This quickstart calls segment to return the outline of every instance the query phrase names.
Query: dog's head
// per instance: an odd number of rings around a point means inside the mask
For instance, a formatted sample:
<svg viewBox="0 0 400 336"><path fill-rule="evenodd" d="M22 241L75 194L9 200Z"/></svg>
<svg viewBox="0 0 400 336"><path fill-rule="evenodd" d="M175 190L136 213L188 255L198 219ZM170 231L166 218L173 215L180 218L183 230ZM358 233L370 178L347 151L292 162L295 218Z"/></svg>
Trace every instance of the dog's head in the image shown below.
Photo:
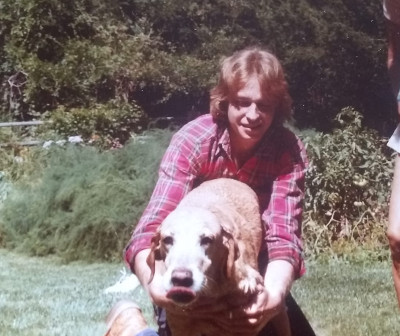
<svg viewBox="0 0 400 336"><path fill-rule="evenodd" d="M163 222L155 236L153 237L151 251L147 260L148 264L152 271L151 281L154 274L156 260L164 260L166 271L163 277L163 286L167 292L167 296L178 304L188 304L194 301L202 291L207 290L213 291L209 288L216 284L220 285L231 276L234 262L238 256L238 250L232 235L220 222L228 220L209 210L193 207L179 207L171 212Z"/></svg>

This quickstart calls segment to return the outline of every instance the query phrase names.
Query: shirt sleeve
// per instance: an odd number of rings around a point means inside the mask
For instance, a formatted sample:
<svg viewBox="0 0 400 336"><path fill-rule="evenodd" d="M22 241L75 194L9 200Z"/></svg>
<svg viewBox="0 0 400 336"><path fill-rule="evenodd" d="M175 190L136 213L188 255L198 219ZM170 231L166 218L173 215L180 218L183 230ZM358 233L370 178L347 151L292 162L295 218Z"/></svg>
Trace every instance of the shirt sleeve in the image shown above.
<svg viewBox="0 0 400 336"><path fill-rule="evenodd" d="M291 147L280 156L280 172L276 179L272 182L272 190L270 200L267 208L262 214L262 219L266 229L265 241L268 253L268 262L275 260L285 260L292 264L294 268L296 279L304 274L305 270L304 262L302 254L303 249L301 237L301 224L303 208L305 176L306 168L308 163L306 153L304 146L298 138L292 143Z"/></svg>
<svg viewBox="0 0 400 336"><path fill-rule="evenodd" d="M170 212L174 210L182 198L192 189L195 177L197 176L196 154L197 152L195 138L188 133L181 130L173 136L170 144L165 153L160 165L159 173L159 177L152 195L148 204L132 235L130 240L124 251L124 259L134 273L134 261L136 254L143 250L151 247L151 240L158 227Z"/></svg>

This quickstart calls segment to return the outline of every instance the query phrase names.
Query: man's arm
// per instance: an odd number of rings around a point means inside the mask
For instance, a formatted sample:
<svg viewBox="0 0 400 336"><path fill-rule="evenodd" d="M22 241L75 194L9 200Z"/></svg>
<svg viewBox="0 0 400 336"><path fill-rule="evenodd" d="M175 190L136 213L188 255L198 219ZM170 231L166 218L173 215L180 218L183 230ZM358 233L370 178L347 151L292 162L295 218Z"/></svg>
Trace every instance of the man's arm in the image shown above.
<svg viewBox="0 0 400 336"><path fill-rule="evenodd" d="M264 311L263 314L267 321L277 314L284 307L285 299L289 293L295 278L295 274L293 266L288 262L284 260L276 260L269 263L264 278L264 288L260 288L260 292L254 303L248 309L247 313L257 315L260 311Z"/></svg>
<svg viewBox="0 0 400 336"><path fill-rule="evenodd" d="M395 2L384 1L384 9L386 18L388 42L387 63L388 71L392 87L394 94L397 98L397 111L400 119L400 97L399 93L400 85L400 6ZM393 278L399 306L400 306L400 153L396 158L390 203L389 214L389 224L387 234L389 241L392 259L392 268Z"/></svg>
<svg viewBox="0 0 400 336"><path fill-rule="evenodd" d="M150 249L144 249L137 253L135 258L134 265L134 271L137 277L141 284L148 294L153 303L158 306L165 308L170 306L172 310L175 306L170 299L166 298L166 292L162 284L162 275L164 272L164 266L163 262L156 261L155 268L155 272L152 281L149 283L151 272L146 260L150 252Z"/></svg>
<svg viewBox="0 0 400 336"><path fill-rule="evenodd" d="M148 293L148 289L151 272L146 260L150 252L150 249L144 249L136 254L135 260L134 263L134 270L133 270L138 279L141 284L145 289Z"/></svg>
<svg viewBox="0 0 400 336"><path fill-rule="evenodd" d="M304 195L304 183L307 160L304 147L299 140L290 151L294 154L285 153L288 160L282 165L282 173L273 183L270 201L267 209L263 212L262 216L266 231L266 238L267 258L268 262L264 276L264 286L260 286L258 295L246 311L250 319L254 318L253 323L265 324L284 309L285 301L295 279L301 276L304 272L303 260L302 255L301 227L302 207Z"/></svg>
<svg viewBox="0 0 400 336"><path fill-rule="evenodd" d="M397 110L398 116L400 119L400 92L399 94L400 86L400 25L393 22L387 20L388 49L388 55L387 62L388 72L394 94L396 98L397 102Z"/></svg>
<svg viewBox="0 0 400 336"><path fill-rule="evenodd" d="M126 262L130 267L132 271L136 273L136 255L141 251L150 248L151 244L151 240L159 226L169 213L175 209L178 204L191 188L197 175L194 142L182 131L178 131L174 136L161 162L159 172L159 177L150 200L134 231L130 241L125 249L124 257Z"/></svg>
<svg viewBox="0 0 400 336"><path fill-rule="evenodd" d="M295 272L292 264L284 260L276 260L269 263L264 278L264 286L260 286L258 289L258 294L250 306L245 311L248 317L248 321L256 327L265 325L272 320L274 324L281 328L282 335L290 335L290 329L285 310L286 298L289 293L295 278Z"/></svg>
<svg viewBox="0 0 400 336"><path fill-rule="evenodd" d="M266 273L264 279L264 284L267 291L269 293L270 301L274 301L279 302L283 301L289 293L295 278L294 268L292 264L284 260L276 260L269 263L267 267Z"/></svg>
<svg viewBox="0 0 400 336"><path fill-rule="evenodd" d="M392 262L392 269L394 284L397 295L399 307L400 307L400 154L396 158L394 176L392 184L392 189L390 202L389 215L389 225L387 233L388 238L391 252Z"/></svg>
<svg viewBox="0 0 400 336"><path fill-rule="evenodd" d="M388 46L387 59L387 63L388 71L393 91L397 98L399 92L400 86L400 25L386 19L387 30Z"/></svg>
<svg viewBox="0 0 400 336"><path fill-rule="evenodd" d="M281 160L281 173L274 181L272 187L270 200L268 206L262 213L262 218L265 228L265 241L268 263L277 260L285 261L292 265L294 270L294 277L299 278L305 271L302 253L303 244L301 234L301 228L303 208L306 169L308 162L304 146L301 141L293 135L292 140L297 139L296 141L291 144L292 148L288 148L286 153L281 154L286 160Z"/></svg>

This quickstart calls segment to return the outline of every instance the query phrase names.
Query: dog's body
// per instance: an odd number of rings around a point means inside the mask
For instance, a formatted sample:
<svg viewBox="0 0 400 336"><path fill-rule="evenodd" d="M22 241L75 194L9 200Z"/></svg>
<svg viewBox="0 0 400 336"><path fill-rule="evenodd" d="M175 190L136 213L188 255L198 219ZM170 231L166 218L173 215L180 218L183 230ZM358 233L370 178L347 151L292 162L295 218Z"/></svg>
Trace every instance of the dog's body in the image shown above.
<svg viewBox="0 0 400 336"><path fill-rule="evenodd" d="M229 311L244 305L249 302L250 295L255 294L257 285L263 283L263 279L257 270L257 259L261 244L262 235L261 220L257 196L253 190L243 183L230 179L223 178L205 182L187 194L174 211L167 216L153 240L152 250L148 259L148 263L153 273L156 260L164 260L165 270L161 278L168 297L183 309L166 310L167 318L173 336L255 336L254 332L248 333L231 327ZM215 311L211 314L199 314L195 312L206 302L212 302L221 307L221 311Z"/></svg>

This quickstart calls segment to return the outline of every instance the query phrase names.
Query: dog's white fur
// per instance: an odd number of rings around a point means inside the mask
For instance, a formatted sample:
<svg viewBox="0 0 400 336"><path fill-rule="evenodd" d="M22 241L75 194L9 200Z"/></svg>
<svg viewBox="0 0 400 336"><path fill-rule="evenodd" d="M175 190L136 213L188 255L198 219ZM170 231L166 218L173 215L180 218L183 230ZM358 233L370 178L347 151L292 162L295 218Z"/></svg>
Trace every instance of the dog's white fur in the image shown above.
<svg viewBox="0 0 400 336"><path fill-rule="evenodd" d="M154 273L156 260L164 260L166 270L162 277L163 287L177 305L183 307L182 311L191 309L190 316L186 313L179 314L179 310L167 311L169 325L174 336L217 336L245 335L243 331L229 330L229 320L223 323L227 328L221 327L221 318L212 322L208 316L206 321L196 317L196 307L201 305L203 299L213 299L217 302L223 300L233 308L246 303L250 295L255 293L257 284L263 284L263 279L257 270L257 258L261 244L262 235L261 220L257 196L251 188L236 180L223 178L205 182L187 194L174 211L169 214L160 227L152 242L152 249L147 262ZM227 313L226 319L230 319Z"/></svg>
<svg viewBox="0 0 400 336"><path fill-rule="evenodd" d="M212 266L211 256L207 252L213 247L209 246L215 242L215 240L221 240L217 243L222 243L222 230L217 218L214 214L206 210L192 207L185 207L172 213L163 224L160 232L162 241L165 237L169 237L174 240L172 244L163 243L166 252L164 261L166 266L166 271L163 277L163 282L164 288L168 291L174 286L171 280L173 271L180 269L185 269L192 273L193 284L189 287L195 293L200 293L207 279L205 274Z"/></svg>

